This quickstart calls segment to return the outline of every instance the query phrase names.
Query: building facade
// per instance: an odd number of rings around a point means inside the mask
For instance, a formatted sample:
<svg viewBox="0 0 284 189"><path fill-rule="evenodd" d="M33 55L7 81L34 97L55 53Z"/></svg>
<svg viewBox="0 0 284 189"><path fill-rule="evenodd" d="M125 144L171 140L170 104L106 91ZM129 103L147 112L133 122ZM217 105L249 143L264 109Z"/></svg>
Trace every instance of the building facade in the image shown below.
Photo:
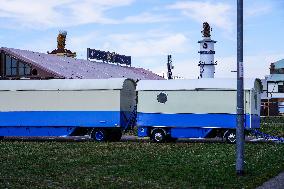
<svg viewBox="0 0 284 189"><path fill-rule="evenodd" d="M130 78L135 80L152 79L154 80L159 79L165 79L148 70L142 68L128 67L124 66L91 61L69 57L53 55L54 54L47 54L25 50L2 47L0 50L0 79L96 79L119 78Z"/></svg>
<svg viewBox="0 0 284 189"><path fill-rule="evenodd" d="M272 116L282 114L284 114L284 59L278 61L270 64L270 75L265 77L265 79L261 81L263 85L262 104L262 115Z"/></svg>

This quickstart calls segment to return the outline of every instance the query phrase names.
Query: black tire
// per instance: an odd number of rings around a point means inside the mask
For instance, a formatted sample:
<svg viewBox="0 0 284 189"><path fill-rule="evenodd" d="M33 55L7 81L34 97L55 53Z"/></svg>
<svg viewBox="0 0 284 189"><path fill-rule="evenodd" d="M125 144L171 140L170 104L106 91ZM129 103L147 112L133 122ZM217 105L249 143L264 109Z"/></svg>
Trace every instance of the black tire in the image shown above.
<svg viewBox="0 0 284 189"><path fill-rule="evenodd" d="M224 139L225 139L227 143L231 144L235 144L236 142L236 131L234 130L227 130L224 134Z"/></svg>
<svg viewBox="0 0 284 189"><path fill-rule="evenodd" d="M107 133L106 129L94 129L91 134L91 138L98 142L102 142L107 141Z"/></svg>
<svg viewBox="0 0 284 189"><path fill-rule="evenodd" d="M166 133L164 129L154 129L151 134L151 137L150 137L152 141L158 143L162 143L166 141L166 136L165 132Z"/></svg>

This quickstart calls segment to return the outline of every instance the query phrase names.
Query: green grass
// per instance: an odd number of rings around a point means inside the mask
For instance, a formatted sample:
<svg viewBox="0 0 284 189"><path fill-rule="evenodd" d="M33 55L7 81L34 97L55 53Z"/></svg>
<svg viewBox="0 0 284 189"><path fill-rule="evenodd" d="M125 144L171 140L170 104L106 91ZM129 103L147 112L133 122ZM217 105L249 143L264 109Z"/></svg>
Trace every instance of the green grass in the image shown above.
<svg viewBox="0 0 284 189"><path fill-rule="evenodd" d="M281 124L282 123L283 125L284 121L284 116L272 116L268 117L261 117L261 122L264 123L280 123Z"/></svg>
<svg viewBox="0 0 284 189"><path fill-rule="evenodd" d="M261 126L260 131L271 135L280 137L284 137L284 118L283 116L280 116L276 117L262 117L261 120Z"/></svg>
<svg viewBox="0 0 284 189"><path fill-rule="evenodd" d="M242 177L237 177L235 173L235 145L223 143L195 143L183 142L163 144L156 144L145 142L130 142L108 143L82 142L58 142L44 141L40 142L20 141L7 141L4 140L0 142L0 188L255 188L284 170L284 145L272 143L246 143L245 150L245 168L246 174ZM269 118L262 119L262 126L260 130L269 134L284 137L284 125L283 118L280 117L275 119Z"/></svg>
<svg viewBox="0 0 284 189"><path fill-rule="evenodd" d="M284 123L262 123L261 126L260 131L271 135L280 137L284 137Z"/></svg>
<svg viewBox="0 0 284 189"><path fill-rule="evenodd" d="M5 141L0 142L0 188L115 188L254 188L284 170L284 145L271 143L247 143L245 147L246 175L242 177L237 177L235 173L235 145L220 143L188 143L184 142L163 144L156 144L144 142L99 143L91 142L37 142Z"/></svg>

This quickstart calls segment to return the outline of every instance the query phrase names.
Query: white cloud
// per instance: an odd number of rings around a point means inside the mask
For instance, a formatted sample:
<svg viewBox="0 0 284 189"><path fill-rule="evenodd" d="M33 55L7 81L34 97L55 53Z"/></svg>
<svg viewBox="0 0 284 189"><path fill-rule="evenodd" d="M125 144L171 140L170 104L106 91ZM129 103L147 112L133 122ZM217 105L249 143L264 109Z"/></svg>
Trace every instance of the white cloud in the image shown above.
<svg viewBox="0 0 284 189"><path fill-rule="evenodd" d="M129 16L125 18L121 21L118 21L118 23L154 23L161 22L170 21L174 20L174 18L163 15L148 13L150 12L145 12L140 14L132 16Z"/></svg>
<svg viewBox="0 0 284 189"><path fill-rule="evenodd" d="M212 3L208 1L203 2L193 1L182 1L168 6L167 8L181 11L182 14L196 21L201 23L205 21L209 22L212 25L227 31L231 31L233 28L232 14L234 10L232 9L231 5L230 5L226 3L216 3L214 0Z"/></svg>
<svg viewBox="0 0 284 189"><path fill-rule="evenodd" d="M114 34L109 36L109 40L112 42L110 46L114 47L120 51L124 52L133 56L140 57L147 56L166 55L173 52L178 53L182 53L190 49L189 45L188 47L189 42L187 38L184 34L180 33L167 33L161 32L156 31L154 35L152 32L137 33L123 34Z"/></svg>
<svg viewBox="0 0 284 189"><path fill-rule="evenodd" d="M78 35L74 35L68 33L67 38L67 48L73 51L77 51L78 58L86 58L86 50L88 47L102 50L109 51L132 56L133 66L140 67L153 70L155 72L160 72L165 70L165 66L167 59L167 54L173 54L174 58L180 54L181 55L184 53L189 53L193 48L190 44L190 39L182 33L174 33L166 32L162 30L152 30L148 31L135 33L115 34L107 35L103 33L97 32L91 32L83 34ZM56 35L53 36L47 36L53 40L48 42L54 44L54 49L56 44ZM42 46L47 41L38 42L38 46ZM34 49L31 47L25 47L25 49ZM69 40L69 35L72 35ZM44 53L47 50L43 50Z"/></svg>
<svg viewBox="0 0 284 189"><path fill-rule="evenodd" d="M199 75L199 69L198 64L199 60L198 58L194 58L186 57L188 58L181 60L183 61L174 61L174 64L173 75L176 76L182 77L188 79L197 79Z"/></svg>
<svg viewBox="0 0 284 189"><path fill-rule="evenodd" d="M119 19L110 18L106 16L106 12L114 8L131 5L136 0L83 0L79 1L75 0L51 0L47 1L41 0L0 0L0 18L4 18L6 21L0 27L12 27L17 28L21 27L25 28L42 29L58 27L67 27L93 23L108 24L142 23L154 23L168 21L174 19L162 14L156 14L149 12L145 12Z"/></svg>
<svg viewBox="0 0 284 189"><path fill-rule="evenodd" d="M84 49L89 45L91 45L93 41L95 41L96 38L100 37L98 32L94 31L95 32L92 32L78 36L76 35L69 38L71 40L68 40L68 34L67 37L67 46L70 45L69 49L80 49L84 48Z"/></svg>
<svg viewBox="0 0 284 189"><path fill-rule="evenodd" d="M114 21L105 17L104 12L110 9L117 7L130 5L134 0L103 0L105 1L97 0L83 0L79 1L75 0L50 0L46 1L42 0L0 0L0 18L5 18L10 26L12 22L14 25L35 28L65 27L83 24L92 23L111 23Z"/></svg>
<svg viewBox="0 0 284 189"><path fill-rule="evenodd" d="M281 59L283 59L284 55L284 53L272 53L270 54L264 53L260 55L256 55L244 56L244 76L247 78L264 78L265 75L269 75L269 71L270 63L275 62ZM236 57L231 56L229 57L215 57L218 61L218 65L216 67L216 77L236 77L236 73L232 73L231 71L236 71L237 67L236 63L237 61Z"/></svg>

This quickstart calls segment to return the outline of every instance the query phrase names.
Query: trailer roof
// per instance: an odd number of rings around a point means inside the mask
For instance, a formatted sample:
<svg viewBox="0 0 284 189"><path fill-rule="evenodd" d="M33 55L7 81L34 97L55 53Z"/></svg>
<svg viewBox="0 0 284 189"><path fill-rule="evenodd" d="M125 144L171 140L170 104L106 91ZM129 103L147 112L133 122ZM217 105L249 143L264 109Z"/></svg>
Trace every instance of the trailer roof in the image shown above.
<svg viewBox="0 0 284 189"><path fill-rule="evenodd" d="M137 85L137 89L138 91L149 90L236 90L237 88L237 80L235 79L228 78L224 79L222 78L215 79L204 78L202 79L192 79L170 80L143 80L139 81ZM259 80L257 79L244 79L244 90L250 90L254 88L255 86L255 82Z"/></svg>
<svg viewBox="0 0 284 189"><path fill-rule="evenodd" d="M40 80L0 80L0 91L21 91L48 90L113 90L122 89L124 84L125 80L130 80L132 79L120 78L112 78L108 79L62 79Z"/></svg>

